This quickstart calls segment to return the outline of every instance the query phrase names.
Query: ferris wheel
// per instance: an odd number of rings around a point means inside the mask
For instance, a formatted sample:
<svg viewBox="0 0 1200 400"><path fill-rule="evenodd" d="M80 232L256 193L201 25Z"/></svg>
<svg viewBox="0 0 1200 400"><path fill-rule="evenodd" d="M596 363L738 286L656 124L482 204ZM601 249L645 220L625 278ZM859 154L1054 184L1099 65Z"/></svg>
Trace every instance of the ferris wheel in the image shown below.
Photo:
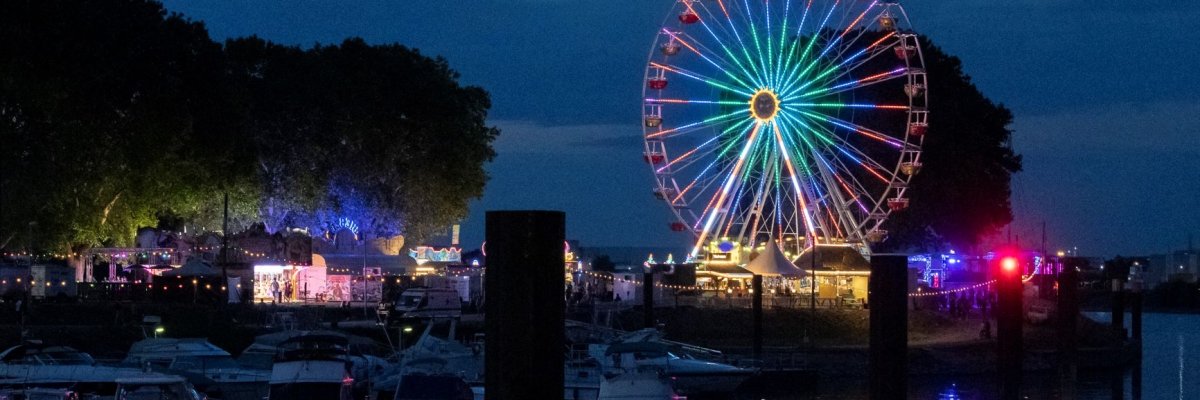
<svg viewBox="0 0 1200 400"><path fill-rule="evenodd" d="M888 237L882 224L891 214L908 208L908 182L921 168L921 145L927 129L927 83L921 49L903 8L893 1L833 0L676 0L653 41L645 70L642 104L644 157L655 179L654 195L668 204L677 218L670 229L694 234L693 257L713 243L753 247L772 240L793 255L814 244L849 244L868 256L871 244Z"/></svg>

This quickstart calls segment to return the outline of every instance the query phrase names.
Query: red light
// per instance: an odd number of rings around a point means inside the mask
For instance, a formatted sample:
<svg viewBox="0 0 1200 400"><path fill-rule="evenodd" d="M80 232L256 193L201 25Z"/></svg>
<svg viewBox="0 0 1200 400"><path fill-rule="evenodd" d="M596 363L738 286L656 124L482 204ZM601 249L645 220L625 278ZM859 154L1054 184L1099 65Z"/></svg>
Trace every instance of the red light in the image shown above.
<svg viewBox="0 0 1200 400"><path fill-rule="evenodd" d="M1001 260L1001 266L1004 271L1009 272L1013 272L1017 270L1018 266L1018 262L1016 258L1012 257L1006 257Z"/></svg>

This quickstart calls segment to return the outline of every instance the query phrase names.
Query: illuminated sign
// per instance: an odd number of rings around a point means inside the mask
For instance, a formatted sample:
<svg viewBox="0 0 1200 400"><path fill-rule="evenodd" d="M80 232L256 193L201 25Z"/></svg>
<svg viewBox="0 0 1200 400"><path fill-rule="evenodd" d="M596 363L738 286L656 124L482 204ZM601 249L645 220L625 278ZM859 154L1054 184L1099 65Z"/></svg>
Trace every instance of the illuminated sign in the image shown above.
<svg viewBox="0 0 1200 400"><path fill-rule="evenodd" d="M742 245L734 241L730 241L727 237L720 240L715 240L709 243L707 247L707 255L706 260L711 263L732 264L736 264L740 262L742 249Z"/></svg>
<svg viewBox="0 0 1200 400"><path fill-rule="evenodd" d="M416 260L419 265L429 262L461 262L461 249L453 247L439 249L429 246L421 246L409 250L409 256Z"/></svg>

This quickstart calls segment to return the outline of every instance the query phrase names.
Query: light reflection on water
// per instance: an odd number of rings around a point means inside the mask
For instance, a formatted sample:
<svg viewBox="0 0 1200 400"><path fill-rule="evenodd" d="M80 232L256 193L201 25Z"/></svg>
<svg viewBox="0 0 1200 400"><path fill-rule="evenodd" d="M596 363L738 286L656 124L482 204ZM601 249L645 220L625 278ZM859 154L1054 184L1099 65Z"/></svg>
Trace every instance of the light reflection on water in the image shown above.
<svg viewBox="0 0 1200 400"><path fill-rule="evenodd" d="M1200 399L1200 367L1200 349L1195 348L1200 341L1200 314L1145 314L1143 321L1143 358L1140 373L1141 389L1134 390L1134 367L1121 371L1095 371L1081 370L1072 386L1066 389L1075 392L1075 398L1081 400L1106 399ZM908 399L969 400L990 400L999 398L999 386L993 375L976 375L971 376L913 377L909 379ZM794 394L783 396L766 396L742 395L738 399L786 400L847 400L868 399L868 382L863 379L822 379L819 388L797 388ZM1054 399L1063 398L1064 387L1055 371L1036 373L1026 373L1023 377L1022 395L1030 399ZM1091 317L1099 321L1108 321L1108 313L1087 313Z"/></svg>

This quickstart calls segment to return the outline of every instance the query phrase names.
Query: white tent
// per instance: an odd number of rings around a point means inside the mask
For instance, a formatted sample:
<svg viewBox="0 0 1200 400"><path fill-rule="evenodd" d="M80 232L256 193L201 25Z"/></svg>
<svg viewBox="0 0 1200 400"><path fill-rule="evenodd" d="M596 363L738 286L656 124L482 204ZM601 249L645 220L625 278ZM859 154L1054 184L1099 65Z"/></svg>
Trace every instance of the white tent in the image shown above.
<svg viewBox="0 0 1200 400"><path fill-rule="evenodd" d="M756 275L773 276L800 277L805 275L805 271L797 267L783 254L774 241L768 241L765 246L764 250L755 258L746 265L743 268Z"/></svg>
<svg viewBox="0 0 1200 400"><path fill-rule="evenodd" d="M161 273L163 277L220 277L220 272L212 267L206 262L198 258L192 258L185 263L182 267Z"/></svg>

